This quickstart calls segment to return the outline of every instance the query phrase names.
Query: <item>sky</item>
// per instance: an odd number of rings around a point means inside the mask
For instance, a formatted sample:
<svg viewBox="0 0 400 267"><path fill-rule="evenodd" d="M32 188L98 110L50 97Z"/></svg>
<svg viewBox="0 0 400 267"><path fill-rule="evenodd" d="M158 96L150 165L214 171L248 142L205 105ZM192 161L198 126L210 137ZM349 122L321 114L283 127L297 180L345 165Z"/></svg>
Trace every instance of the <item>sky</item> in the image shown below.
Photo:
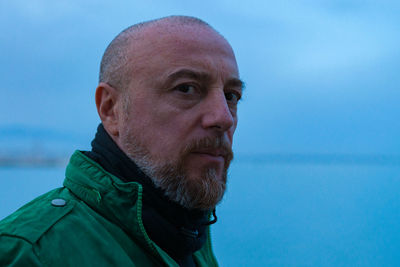
<svg viewBox="0 0 400 267"><path fill-rule="evenodd" d="M68 154L77 149L88 149L99 121L95 108L94 94L97 83L100 59L108 43L123 29L138 22L170 15L187 15L199 17L209 23L229 40L235 52L242 78L246 84L245 94L239 106L239 123L234 142L236 154L249 155L278 154L369 154L400 155L400 119L400 76L397 72L400 68L400 3L396 1L363 1L359 0L317 1L177 1L82 1L16 0L0 2L0 80L0 148L14 150L19 147L62 147Z"/></svg>

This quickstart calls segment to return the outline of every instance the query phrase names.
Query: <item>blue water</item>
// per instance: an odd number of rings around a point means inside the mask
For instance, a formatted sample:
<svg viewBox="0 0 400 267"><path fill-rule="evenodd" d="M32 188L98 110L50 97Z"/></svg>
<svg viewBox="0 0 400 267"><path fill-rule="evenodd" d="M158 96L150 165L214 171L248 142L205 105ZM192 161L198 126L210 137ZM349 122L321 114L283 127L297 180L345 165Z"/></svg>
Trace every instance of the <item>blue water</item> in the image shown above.
<svg viewBox="0 0 400 267"><path fill-rule="evenodd" d="M273 165L235 162L231 168L227 194L221 204L217 209L218 221L212 228L213 243L214 249L221 266L400 266L400 193L400 166L333 165L289 164ZM0 168L0 219L4 217L32 198L62 184L64 169L58 168L32 169Z"/></svg>

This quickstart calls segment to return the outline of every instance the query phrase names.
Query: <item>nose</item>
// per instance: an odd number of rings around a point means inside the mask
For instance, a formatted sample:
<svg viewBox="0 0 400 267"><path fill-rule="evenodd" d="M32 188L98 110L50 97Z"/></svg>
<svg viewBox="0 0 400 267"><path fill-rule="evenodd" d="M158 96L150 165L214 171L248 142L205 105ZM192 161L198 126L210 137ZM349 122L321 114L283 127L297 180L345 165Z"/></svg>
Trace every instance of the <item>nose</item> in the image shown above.
<svg viewBox="0 0 400 267"><path fill-rule="evenodd" d="M203 108L202 126L206 129L214 129L221 132L224 132L230 129L235 123L236 115L232 113L230 109L226 100L225 94L221 89L212 93L210 91L205 100L205 105L201 108Z"/></svg>

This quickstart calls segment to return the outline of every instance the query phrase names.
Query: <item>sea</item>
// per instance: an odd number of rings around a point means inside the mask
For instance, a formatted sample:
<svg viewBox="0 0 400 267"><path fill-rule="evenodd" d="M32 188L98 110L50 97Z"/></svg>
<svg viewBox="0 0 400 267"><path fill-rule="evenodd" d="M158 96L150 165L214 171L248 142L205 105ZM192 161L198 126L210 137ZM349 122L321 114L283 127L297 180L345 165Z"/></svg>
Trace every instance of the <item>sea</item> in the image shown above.
<svg viewBox="0 0 400 267"><path fill-rule="evenodd" d="M400 266L400 164L375 164L307 163L285 163L235 160L230 169L227 192L223 200L216 210L218 221L211 227L212 244L220 266ZM58 167L29 168L9 167L0 167L0 220L33 198L54 188L61 186L64 178L64 168Z"/></svg>

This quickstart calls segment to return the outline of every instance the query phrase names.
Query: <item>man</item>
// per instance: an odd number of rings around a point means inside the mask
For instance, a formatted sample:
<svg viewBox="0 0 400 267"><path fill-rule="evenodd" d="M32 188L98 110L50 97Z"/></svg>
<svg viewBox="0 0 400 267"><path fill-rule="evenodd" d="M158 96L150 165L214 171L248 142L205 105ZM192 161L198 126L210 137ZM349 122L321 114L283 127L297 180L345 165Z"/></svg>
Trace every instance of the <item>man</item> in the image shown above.
<svg viewBox="0 0 400 267"><path fill-rule="evenodd" d="M0 225L0 266L217 266L211 247L209 225L216 221L215 207L222 198L225 188L228 165L233 157L231 150L234 132L237 124L237 105L242 93L242 87L234 54L228 42L208 24L196 18L180 16L173 16L135 25L120 33L110 44L103 55L100 71L100 80L95 96L98 113L102 122L92 143L92 151L74 153L66 170L66 177L63 188L54 190L36 199L2 221Z"/></svg>

